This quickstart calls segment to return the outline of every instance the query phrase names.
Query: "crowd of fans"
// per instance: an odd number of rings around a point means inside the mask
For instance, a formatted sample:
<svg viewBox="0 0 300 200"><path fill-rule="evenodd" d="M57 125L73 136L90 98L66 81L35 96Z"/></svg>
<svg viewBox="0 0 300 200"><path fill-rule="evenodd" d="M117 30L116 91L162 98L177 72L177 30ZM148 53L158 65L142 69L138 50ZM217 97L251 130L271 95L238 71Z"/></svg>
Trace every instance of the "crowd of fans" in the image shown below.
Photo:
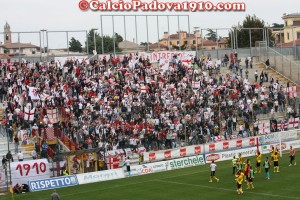
<svg viewBox="0 0 300 200"><path fill-rule="evenodd" d="M64 112L67 117L52 125L60 128L69 138L81 148L86 149L97 147L104 147L108 150L130 147L134 150L139 146L143 146L148 150L171 148L182 145L203 143L215 141L221 137L229 140L236 131L242 137L257 134L257 115L263 114L289 111L291 113L296 112L295 103L292 99L287 101L288 96L283 92L281 83L268 75L268 69L250 75L248 69L253 67L253 58L247 58L241 62L237 53L225 54L222 59L213 60L210 55L202 55L198 58L191 58L191 62L183 62L175 55L171 61L168 70L164 70L156 63L150 63L149 58L143 58L133 54L116 59L112 56L90 61L80 60L70 60L65 63L52 61L48 63L14 63L10 65L2 64L0 74L0 101L3 105L2 134L7 134L11 142L19 130L27 130L30 137L33 129L46 126L41 119L46 109L50 107L60 108L59 116ZM50 95L45 99L33 100L28 93L28 87L34 87L39 95L45 94ZM33 121L24 120L24 107L31 108L36 108ZM40 148L37 144L36 152L40 152ZM220 73L222 67L227 73ZM237 125L240 120L242 125ZM254 125L253 131L249 130Z"/></svg>

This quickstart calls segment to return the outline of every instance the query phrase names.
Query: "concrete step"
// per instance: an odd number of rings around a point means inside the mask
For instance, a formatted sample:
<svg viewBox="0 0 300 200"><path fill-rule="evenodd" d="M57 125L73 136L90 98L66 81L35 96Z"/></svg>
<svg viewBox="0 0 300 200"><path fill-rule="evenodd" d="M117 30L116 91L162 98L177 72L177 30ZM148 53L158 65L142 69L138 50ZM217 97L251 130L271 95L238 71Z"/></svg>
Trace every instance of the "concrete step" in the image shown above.
<svg viewBox="0 0 300 200"><path fill-rule="evenodd" d="M18 149L23 151L24 152L30 152L35 148L34 145L35 144L30 144L28 145L19 145ZM8 147L8 145L6 144L1 144L0 147L0 152L3 151L7 151ZM12 148L14 151L15 147L14 143L10 143L9 146L10 151Z"/></svg>
<svg viewBox="0 0 300 200"><path fill-rule="evenodd" d="M30 160L31 158L31 153L34 148L34 144L28 144L26 145L19 145L18 150L23 152L24 156L24 160ZM0 140L0 158L1 160L4 155L5 157L8 151L8 147L7 138L5 137L1 137ZM9 143L9 149L11 152L15 161L17 161L17 154L15 154L15 148L14 143Z"/></svg>

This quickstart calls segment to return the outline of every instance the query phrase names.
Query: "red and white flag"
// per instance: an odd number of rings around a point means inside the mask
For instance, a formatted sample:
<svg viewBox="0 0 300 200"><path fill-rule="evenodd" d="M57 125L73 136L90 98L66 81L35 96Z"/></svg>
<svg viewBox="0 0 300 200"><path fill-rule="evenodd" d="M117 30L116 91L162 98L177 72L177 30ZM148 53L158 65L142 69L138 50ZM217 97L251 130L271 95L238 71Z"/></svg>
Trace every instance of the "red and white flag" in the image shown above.
<svg viewBox="0 0 300 200"><path fill-rule="evenodd" d="M148 91L148 87L146 86L141 86L140 89L142 93L147 93Z"/></svg>
<svg viewBox="0 0 300 200"><path fill-rule="evenodd" d="M215 136L215 141L219 142L220 141L224 141L225 139L225 137L223 136Z"/></svg>
<svg viewBox="0 0 300 200"><path fill-rule="evenodd" d="M55 139L54 130L54 128L52 127L48 127L44 129L46 130L45 131L46 135L45 135L47 140L51 140Z"/></svg>
<svg viewBox="0 0 300 200"><path fill-rule="evenodd" d="M259 133L260 134L269 134L270 132L270 122L263 122L258 125Z"/></svg>
<svg viewBox="0 0 300 200"><path fill-rule="evenodd" d="M39 100L40 98L36 88L34 87L29 87L29 96L30 96L32 100Z"/></svg>
<svg viewBox="0 0 300 200"><path fill-rule="evenodd" d="M24 107L24 120L29 121L33 121L34 119L35 108L34 108L31 110L26 107Z"/></svg>
<svg viewBox="0 0 300 200"><path fill-rule="evenodd" d="M40 97L42 101L48 100L52 97L51 96L45 93L42 93L40 96Z"/></svg>
<svg viewBox="0 0 300 200"><path fill-rule="evenodd" d="M57 109L55 108L48 108L47 111L47 115L49 120L53 125L53 123L57 123L58 121L57 113Z"/></svg>
<svg viewBox="0 0 300 200"><path fill-rule="evenodd" d="M295 118L290 118L288 123L288 127L291 128L295 128L299 126L299 117Z"/></svg>
<svg viewBox="0 0 300 200"><path fill-rule="evenodd" d="M200 89L200 81L193 81L192 86L193 89Z"/></svg>
<svg viewBox="0 0 300 200"><path fill-rule="evenodd" d="M279 121L278 121L277 125L277 129L282 131L286 129L287 129L289 124L283 120Z"/></svg>
<svg viewBox="0 0 300 200"><path fill-rule="evenodd" d="M292 86L290 87L284 88L284 92L285 91L288 96L289 94L290 99L291 98L297 97L297 87L296 86Z"/></svg>

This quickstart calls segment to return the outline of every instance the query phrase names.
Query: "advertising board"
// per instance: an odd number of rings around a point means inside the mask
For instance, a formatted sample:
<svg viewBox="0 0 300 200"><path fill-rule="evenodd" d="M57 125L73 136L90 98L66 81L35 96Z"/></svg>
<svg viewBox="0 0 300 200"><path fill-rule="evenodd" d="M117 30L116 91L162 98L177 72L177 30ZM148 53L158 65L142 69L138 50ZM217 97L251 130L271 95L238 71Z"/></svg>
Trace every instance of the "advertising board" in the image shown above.
<svg viewBox="0 0 300 200"><path fill-rule="evenodd" d="M74 186L79 184L76 176L74 175L70 175L72 176L65 176L53 178L46 179L32 180L28 181L28 185L31 192L39 191L65 187Z"/></svg>

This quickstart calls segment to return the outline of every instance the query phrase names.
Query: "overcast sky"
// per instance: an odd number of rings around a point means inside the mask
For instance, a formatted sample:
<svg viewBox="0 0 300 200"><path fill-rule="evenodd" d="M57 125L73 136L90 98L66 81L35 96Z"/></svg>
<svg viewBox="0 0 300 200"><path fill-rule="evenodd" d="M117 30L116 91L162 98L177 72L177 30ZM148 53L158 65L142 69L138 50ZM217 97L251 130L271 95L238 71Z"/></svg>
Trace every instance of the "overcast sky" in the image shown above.
<svg viewBox="0 0 300 200"><path fill-rule="evenodd" d="M162 12L158 13L152 12L142 13L144 12L105 13L88 11L86 12L81 11L78 7L79 0L0 0L0 6L1 10L0 15L0 27L3 27L6 21L10 24L12 31L38 31L42 29L46 29L50 31L59 30L85 30L93 28L100 28L100 14L147 14L151 15L160 14L177 14L190 16L190 26L192 32L192 27L215 28L228 28L242 21L247 14L256 15L270 25L273 23L283 23L282 17L283 13L291 13L300 12L300 0L239 0L239 2L245 2L247 7L245 12L174 12ZM49 33L49 48L66 48L66 33ZM153 17L149 17L149 42L156 42L158 37L156 19ZM147 41L145 21L145 18L141 17L138 20L138 42ZM134 24L133 17L128 17L126 23L126 28L127 40L132 41L135 36ZM38 34L21 34L21 42L30 42L38 44ZM103 30L104 34L112 35L111 17L104 17ZM123 18L116 17L115 24L115 31L124 37L124 29ZM166 18L159 18L159 37L162 38L164 31L167 31L167 22ZM176 16L170 19L170 32L173 33L178 30L178 25ZM187 17L180 17L180 29L188 31ZM83 41L84 39L84 33L70 33L69 38L73 36ZM227 35L227 31L219 31L219 35ZM212 2L227 2L227 0L212 0ZM14 43L17 39L16 33L13 37ZM1 36L0 41L3 41L3 36Z"/></svg>

